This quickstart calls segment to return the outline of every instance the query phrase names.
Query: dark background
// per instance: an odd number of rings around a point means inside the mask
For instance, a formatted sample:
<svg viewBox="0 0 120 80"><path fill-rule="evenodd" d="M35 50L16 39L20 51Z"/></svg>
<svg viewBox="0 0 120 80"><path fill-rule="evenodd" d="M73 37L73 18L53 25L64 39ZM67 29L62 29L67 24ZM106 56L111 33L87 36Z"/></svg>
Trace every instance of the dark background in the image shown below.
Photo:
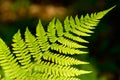
<svg viewBox="0 0 120 80"><path fill-rule="evenodd" d="M87 58L85 57L91 64L91 66L87 66L88 70L90 69L95 71L95 72L89 80L120 80L120 34L120 1L118 0L0 0L0 36L8 45L9 47L12 42L12 36L16 33L19 28L23 34L24 31L27 26L34 35L35 33L35 29L39 18L41 19L44 25L48 24L49 21L54 17L58 17L62 22L66 16L71 15L74 17L76 15L80 16L85 14L88 13L98 12L109 8L115 5L117 5L115 8L102 18L100 23L98 25L94 31L96 32L92 34L92 36L87 38L87 40L91 43L87 44L90 53L88 54ZM86 79L82 79L84 80L88 80L87 77Z"/></svg>

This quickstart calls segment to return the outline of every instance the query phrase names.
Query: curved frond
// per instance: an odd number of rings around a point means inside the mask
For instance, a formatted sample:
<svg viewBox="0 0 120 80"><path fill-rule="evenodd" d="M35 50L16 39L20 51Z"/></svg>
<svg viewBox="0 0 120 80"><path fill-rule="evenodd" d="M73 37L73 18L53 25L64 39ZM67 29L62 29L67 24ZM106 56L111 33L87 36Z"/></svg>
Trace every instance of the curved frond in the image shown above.
<svg viewBox="0 0 120 80"><path fill-rule="evenodd" d="M79 54L85 54L89 52L83 49L85 49L88 47L84 45L89 42L83 38L91 35L94 31L91 31L97 26L100 21L101 18L108 12L115 7L115 6L111 8L97 13L93 13L90 15L86 14L86 16L81 16L80 19L77 15L74 20L73 16L69 17L66 17L65 21L64 19L64 24L61 23L59 19L55 19L55 18L50 22L47 28L44 28L40 20L39 22L36 29L36 35L34 35L30 32L28 28L27 27L24 36L26 38L22 38L21 35L20 30L13 36L13 40L12 49L10 50L2 39L0 37L0 67L1 71L0 76L0 80L81 80L77 78L79 75L91 73L91 71L80 70L80 69L75 68L75 65L89 64L88 62L85 62L74 58L73 56Z"/></svg>

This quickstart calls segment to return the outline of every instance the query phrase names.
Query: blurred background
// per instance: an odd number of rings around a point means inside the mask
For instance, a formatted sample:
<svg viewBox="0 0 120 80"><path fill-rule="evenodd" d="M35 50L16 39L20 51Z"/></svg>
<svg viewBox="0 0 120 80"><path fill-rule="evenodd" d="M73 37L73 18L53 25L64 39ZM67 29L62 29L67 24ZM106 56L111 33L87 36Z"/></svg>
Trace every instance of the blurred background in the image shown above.
<svg viewBox="0 0 120 80"><path fill-rule="evenodd" d="M18 29L21 29L21 32L24 32L26 27L29 27L30 31L34 34L35 34L36 25L37 25L39 18L41 19L43 24L46 25L47 25L50 20L54 17L56 17L63 21L65 17L70 15L74 17L76 15L80 16L79 17L83 14L84 15L87 13L99 12L99 11L107 9L115 5L117 5L117 7L115 8L106 15L105 16L98 25L94 31L96 32L92 34L92 36L87 38L87 40L91 43L87 45L89 49L89 53L87 56L83 56L83 59L90 62L91 64L92 65L87 65L80 67L82 68L94 71L92 72L94 73L83 76L80 76L81 80L120 80L120 33L120 1L118 0L0 0L0 36L8 45L9 47L12 42L12 36L16 33Z"/></svg>

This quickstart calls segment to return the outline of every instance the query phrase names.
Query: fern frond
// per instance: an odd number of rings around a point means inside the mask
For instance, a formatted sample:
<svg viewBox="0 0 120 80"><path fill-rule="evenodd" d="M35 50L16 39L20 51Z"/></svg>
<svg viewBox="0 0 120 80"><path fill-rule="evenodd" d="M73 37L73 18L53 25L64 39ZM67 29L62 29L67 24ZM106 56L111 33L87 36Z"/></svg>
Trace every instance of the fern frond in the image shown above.
<svg viewBox="0 0 120 80"><path fill-rule="evenodd" d="M57 64L46 62L40 61L38 65L36 64L35 68L33 69L36 71L38 71L47 75L48 74L50 74L58 76L63 76L68 77L77 76L83 74L90 73L91 71L78 70L78 69L68 66L57 65Z"/></svg>
<svg viewBox="0 0 120 80"><path fill-rule="evenodd" d="M64 26L65 32L69 32L71 29L70 24L69 17L67 16L64 21Z"/></svg>
<svg viewBox="0 0 120 80"><path fill-rule="evenodd" d="M82 15L80 19L78 18L78 16L75 17L75 22L76 22L76 25L81 25L82 22L84 22L84 19ZM99 20L96 20L96 22L89 21L92 22L91 24L89 24L89 26L84 27L88 29L95 29L95 27L91 27L94 26L95 23L97 24L98 23L97 21ZM89 17L88 13L85 17L87 21ZM81 20L81 23L80 23ZM92 15L92 14L91 14ZM92 16L91 17L92 17ZM96 22L97 22L97 23ZM92 24L93 23L93 24Z"/></svg>
<svg viewBox="0 0 120 80"><path fill-rule="evenodd" d="M97 13L93 13L90 15L86 14L86 16L81 16L80 19L76 15L75 19L72 17L67 17L65 18L63 26L62 24L60 21L60 20L54 18L49 24L46 30L45 28L44 28L40 20L39 22L36 29L36 34L35 36L30 32L28 28L27 27L25 32L25 36L24 40L21 36L20 30L13 36L13 40L12 49L11 51L0 37L0 65L2 73L0 73L0 79L3 80L81 80L77 78L80 75L90 73L91 71L80 70L74 67L74 65L88 64L88 62L85 62L74 58L69 56L70 55L72 56L76 54L84 54L88 53L87 51L83 51L82 48L87 48L86 46L81 43L89 43L88 41L83 39L83 36L91 36L90 32L91 33L95 32L91 30L95 29L95 26L99 23L101 18L108 12L115 7L115 6L107 10L102 11Z"/></svg>
<svg viewBox="0 0 120 80"><path fill-rule="evenodd" d="M89 42L85 40L78 36L73 35L69 33L65 33L64 36L68 38L78 42L89 43Z"/></svg>
<svg viewBox="0 0 120 80"><path fill-rule="evenodd" d="M56 29L58 38L59 37L63 36L64 32L63 33L63 28L62 23L58 20L60 19L57 19L56 23L56 27L55 25Z"/></svg>
<svg viewBox="0 0 120 80"><path fill-rule="evenodd" d="M15 43L12 44L13 48L12 47L13 51L14 55L15 54L17 58L16 58L23 67L27 69L31 68L32 64L31 63L31 55L30 55L26 44L21 37L21 34L19 30L13 37L13 42Z"/></svg>
<svg viewBox="0 0 120 80"><path fill-rule="evenodd" d="M30 80L34 80L36 77L38 78L42 80L80 80L80 79L72 77L59 76L47 74L38 73L35 73L31 75L35 77L35 78L34 78Z"/></svg>
<svg viewBox="0 0 120 80"><path fill-rule="evenodd" d="M101 21L99 20L112 9L116 6L114 6L111 8L97 13L92 13L90 17L87 13L87 15L85 17L81 16L80 21L77 17L76 15L76 21L75 19L77 26L82 26L78 28L79 27L76 27L77 29L82 30L81 27L87 29L94 29L93 25L94 26L99 25L97 24ZM85 32L85 31L86 30L82 31ZM89 30L90 34L92 31L90 32ZM86 32L88 32L87 30Z"/></svg>
<svg viewBox="0 0 120 80"><path fill-rule="evenodd" d="M71 65L75 65L84 64L88 64L88 62L81 61L70 57L58 54L56 53L46 52L43 54L43 58L46 60L52 61L54 63L61 65L67 65L65 66Z"/></svg>
<svg viewBox="0 0 120 80"><path fill-rule="evenodd" d="M39 45L42 51L47 51L50 47L48 40L47 34L44 29L41 23L41 21L39 21L39 22L36 29L37 42Z"/></svg>
<svg viewBox="0 0 120 80"><path fill-rule="evenodd" d="M72 19L70 22L69 17L65 17L67 18L64 20L64 27L66 32L70 32L69 31L76 34L76 35L81 36L90 36L90 34L85 33L74 28L69 27L71 26L72 23L72 26L76 26L74 21L71 16L71 20ZM77 16L76 17L75 19L77 22L76 24L79 24L79 20ZM76 20L76 19L77 19L78 20ZM71 21L71 24L70 23Z"/></svg>
<svg viewBox="0 0 120 80"><path fill-rule="evenodd" d="M12 55L9 49L6 45L2 39L0 39L0 66L2 66L2 68L4 71L4 76L5 78L10 80L11 79L15 79L16 77L16 79L20 78L21 79L25 79L27 76L27 72L20 67L17 62L17 60L13 55L13 53Z"/></svg>
<svg viewBox="0 0 120 80"><path fill-rule="evenodd" d="M55 25L56 27L55 22L55 17L49 24L47 30L48 33L47 34L48 37L50 42L53 43L57 40L56 34L56 30Z"/></svg>
<svg viewBox="0 0 120 80"><path fill-rule="evenodd" d="M59 37L58 39L58 43L59 41L62 45L72 48L87 48L87 47L79 44L70 40L63 37Z"/></svg>
<svg viewBox="0 0 120 80"><path fill-rule="evenodd" d="M90 34L80 31L76 29L70 29L72 30L70 31L78 36L92 36Z"/></svg>
<svg viewBox="0 0 120 80"><path fill-rule="evenodd" d="M28 29L27 27L25 34L25 41L27 44L28 48L31 53L31 54L35 59L36 60L40 60L43 55L40 49L39 43L38 45L36 38L34 38L36 37L32 35Z"/></svg>
<svg viewBox="0 0 120 80"><path fill-rule="evenodd" d="M77 49L66 47L62 45L56 44L52 44L51 47L51 49L59 52L59 53L68 54L72 54L70 55L77 54L86 54L88 52L82 51L81 51Z"/></svg>

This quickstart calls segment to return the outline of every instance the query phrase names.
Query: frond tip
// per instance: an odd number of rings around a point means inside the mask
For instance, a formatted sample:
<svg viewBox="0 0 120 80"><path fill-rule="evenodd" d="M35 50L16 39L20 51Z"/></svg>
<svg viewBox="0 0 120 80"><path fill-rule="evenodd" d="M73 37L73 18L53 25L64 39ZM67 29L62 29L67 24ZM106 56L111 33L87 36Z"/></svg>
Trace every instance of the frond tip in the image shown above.
<svg viewBox="0 0 120 80"><path fill-rule="evenodd" d="M12 41L13 41L12 45L12 49L9 49L9 48L1 38L0 39L0 63L1 71L4 73L0 74L0 80L81 80L77 78L79 75L91 73L91 71L87 71L76 68L75 69L75 65L81 66L79 65L89 64L88 62L82 61L73 57L73 55L77 55L80 54L80 55L88 53L87 49L86 51L87 46L85 46L86 43L90 43L86 40L82 38L84 37L91 36L91 33L93 33L95 28L100 21L101 18L116 6L113 6L113 7L107 10L102 11L98 13L92 13L91 15L81 16L80 18L76 15L75 19L72 17L68 17L64 20L64 24L61 23L60 20L54 18L49 24L46 30L45 28L44 28L40 20L37 26L36 31L36 35L34 35L30 32L28 28L27 27L24 36L26 38L22 38L20 31L20 30L14 35Z"/></svg>

